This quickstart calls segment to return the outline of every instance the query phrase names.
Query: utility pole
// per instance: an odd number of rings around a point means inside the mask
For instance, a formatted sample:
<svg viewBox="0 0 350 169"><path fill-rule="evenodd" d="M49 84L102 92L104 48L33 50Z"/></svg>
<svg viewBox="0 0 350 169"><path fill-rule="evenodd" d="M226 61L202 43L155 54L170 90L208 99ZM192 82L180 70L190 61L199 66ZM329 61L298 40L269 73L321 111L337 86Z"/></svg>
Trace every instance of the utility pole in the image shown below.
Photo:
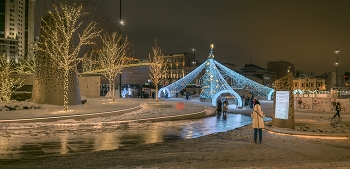
<svg viewBox="0 0 350 169"><path fill-rule="evenodd" d="M338 99L339 97L339 80L338 82L339 76L339 71L337 70L339 70L338 55L340 51L339 51L337 47L337 50L334 52L337 54L336 58L337 56L336 61L336 69L337 67L336 74L336 82L337 94Z"/></svg>
<svg viewBox="0 0 350 169"><path fill-rule="evenodd" d="M336 69L337 67L336 73L337 77L336 75L336 87L339 87L339 82L338 84L339 80L338 82L339 73L338 75L339 71L338 72L339 68L338 70L339 65L338 60L338 55L340 51L339 51L337 47L337 50L334 52L337 54L336 58L337 56L336 61Z"/></svg>
<svg viewBox="0 0 350 169"><path fill-rule="evenodd" d="M119 84L120 82L119 90L120 98L122 98L122 72L121 70L119 77ZM120 35L121 37L121 31L122 33L121 29L122 23L122 19L121 14L122 14L121 10L122 0L118 0L120 1L120 14L119 27ZM122 44L122 39L120 39L120 47Z"/></svg>

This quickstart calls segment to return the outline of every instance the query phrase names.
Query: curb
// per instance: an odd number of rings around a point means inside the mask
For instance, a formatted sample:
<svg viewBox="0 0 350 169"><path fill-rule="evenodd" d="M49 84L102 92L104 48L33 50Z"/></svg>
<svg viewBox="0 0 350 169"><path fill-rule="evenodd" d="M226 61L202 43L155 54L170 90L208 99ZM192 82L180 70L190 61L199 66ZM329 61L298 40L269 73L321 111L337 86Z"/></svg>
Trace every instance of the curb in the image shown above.
<svg viewBox="0 0 350 169"><path fill-rule="evenodd" d="M58 116L40 117L34 118L18 119L4 120L0 120L0 124L3 123L25 123L46 122L50 122L69 119L76 119L74 120L82 119L100 117L117 115L118 114L136 110L141 109L142 105L138 105L138 106L132 108L120 110L104 112L93 113L83 114L78 114L68 115ZM214 113L208 113L207 115L207 110L205 109L203 110L195 113L185 114L170 116L157 117L140 119L122 120L112 121L106 123L120 123L141 122L145 122L149 121L153 122L168 121L175 120L196 119L204 117L209 116L215 115L215 111Z"/></svg>
<svg viewBox="0 0 350 169"><path fill-rule="evenodd" d="M324 137L332 137L345 138L349 139L350 137L350 133L342 134L323 133L313 132L307 132L295 131L292 129L275 128L273 127L265 127L265 130L276 133L287 134L287 135L302 136L307 136Z"/></svg>
<svg viewBox="0 0 350 169"><path fill-rule="evenodd" d="M180 120L191 119L195 119L205 117L206 113L206 111L205 110L198 112L189 114L185 114L173 116L167 116L151 118L138 119L128 120L113 121L113 123L122 123L139 122L156 122L165 121Z"/></svg>
<svg viewBox="0 0 350 169"><path fill-rule="evenodd" d="M141 108L139 104L138 106L132 108L120 110L111 111L105 112L101 112L84 114L80 114L66 115L58 116L40 117L32 118L18 119L4 120L0 120L0 123L26 123L45 122L51 122L60 120L71 119L80 119L91 118L108 116L112 116L120 113L124 113L127 111L133 111L137 110Z"/></svg>

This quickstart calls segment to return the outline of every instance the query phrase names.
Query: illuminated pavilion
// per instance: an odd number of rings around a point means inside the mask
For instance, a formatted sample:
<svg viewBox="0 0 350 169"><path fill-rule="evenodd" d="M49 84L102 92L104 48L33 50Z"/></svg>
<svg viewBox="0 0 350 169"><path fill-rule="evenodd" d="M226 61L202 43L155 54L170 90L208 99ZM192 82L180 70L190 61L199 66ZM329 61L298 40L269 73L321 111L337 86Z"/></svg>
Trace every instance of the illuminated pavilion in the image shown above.
<svg viewBox="0 0 350 169"><path fill-rule="evenodd" d="M160 97L162 92L170 93L168 97L173 97L175 93L183 89L195 78L204 70L205 72L200 81L202 90L200 95L201 101L211 101L214 106L216 105L216 101L219 96L224 93L229 93L233 96L237 98L238 103L237 104L238 108L242 106L242 97L233 89L247 89L251 93L256 96L266 96L268 100L271 100L271 97L274 91L274 89L268 87L260 84L243 76L232 70L226 67L214 60L213 49L215 45L211 44L211 48L209 54L208 59L202 64L194 70L184 77L167 86L164 87L159 90L158 95ZM230 86L225 79L231 78L234 85Z"/></svg>

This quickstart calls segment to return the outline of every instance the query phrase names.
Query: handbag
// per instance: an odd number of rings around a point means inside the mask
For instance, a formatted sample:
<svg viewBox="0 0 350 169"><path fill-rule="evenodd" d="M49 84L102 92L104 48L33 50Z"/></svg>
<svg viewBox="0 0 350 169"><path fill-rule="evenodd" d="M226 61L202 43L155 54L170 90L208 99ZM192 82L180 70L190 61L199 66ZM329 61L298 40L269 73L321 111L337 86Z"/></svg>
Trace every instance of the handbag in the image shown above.
<svg viewBox="0 0 350 169"><path fill-rule="evenodd" d="M261 114L260 116L260 113L258 111L254 110L261 118L263 118ZM261 112L263 112L262 110Z"/></svg>

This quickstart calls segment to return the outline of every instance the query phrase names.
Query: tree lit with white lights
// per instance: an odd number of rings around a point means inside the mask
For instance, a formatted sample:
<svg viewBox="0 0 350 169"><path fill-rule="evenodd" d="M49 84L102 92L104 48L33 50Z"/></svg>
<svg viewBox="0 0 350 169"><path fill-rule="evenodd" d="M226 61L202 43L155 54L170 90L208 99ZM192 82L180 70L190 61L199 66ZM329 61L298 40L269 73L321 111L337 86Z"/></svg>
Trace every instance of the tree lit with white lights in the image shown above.
<svg viewBox="0 0 350 169"><path fill-rule="evenodd" d="M95 22L91 22L87 24L86 28L80 34L76 31L80 29L83 22L80 21L81 17L89 13L83 11L83 6L75 3L67 4L61 3L58 5L54 5L54 13L50 13L50 19L45 20L44 18L42 21L44 26L41 27L41 37L38 46L38 53L46 55L53 61L53 66L58 68L57 71L62 71L64 78L64 95L63 100L64 110L67 111L69 102L68 95L69 73L73 73L76 72L78 62L77 58L81 48L84 45L93 44L92 39L98 35L100 32L95 30L96 24ZM76 45L73 40L76 35L78 38L78 42Z"/></svg>
<svg viewBox="0 0 350 169"><path fill-rule="evenodd" d="M11 77L11 75L17 74L16 66L14 62L15 61L7 61L7 60L4 54L3 56L0 56L0 82L1 80L0 87L0 101L10 101L11 97L11 96L15 91L23 86L23 84L24 80L20 78L14 79L16 78Z"/></svg>
<svg viewBox="0 0 350 169"><path fill-rule="evenodd" d="M101 68L99 72L103 74L109 81L110 87L110 96L113 101L115 101L115 79L117 76L130 61L131 59L126 56L126 49L129 43L127 37L125 39L123 43L121 43L122 38L121 34L113 33L112 36L111 36L106 33L100 36L103 44L103 47L98 57L99 67Z"/></svg>
<svg viewBox="0 0 350 169"><path fill-rule="evenodd" d="M149 56L149 60L150 64L149 66L151 73L149 74L156 89L156 103L158 103L158 86L161 80L163 71L162 70L162 69L165 65L164 59L162 55L161 57L161 50L159 46L157 45L157 41L155 41L155 45L156 46L152 47L153 52L153 56L152 58L150 54Z"/></svg>

